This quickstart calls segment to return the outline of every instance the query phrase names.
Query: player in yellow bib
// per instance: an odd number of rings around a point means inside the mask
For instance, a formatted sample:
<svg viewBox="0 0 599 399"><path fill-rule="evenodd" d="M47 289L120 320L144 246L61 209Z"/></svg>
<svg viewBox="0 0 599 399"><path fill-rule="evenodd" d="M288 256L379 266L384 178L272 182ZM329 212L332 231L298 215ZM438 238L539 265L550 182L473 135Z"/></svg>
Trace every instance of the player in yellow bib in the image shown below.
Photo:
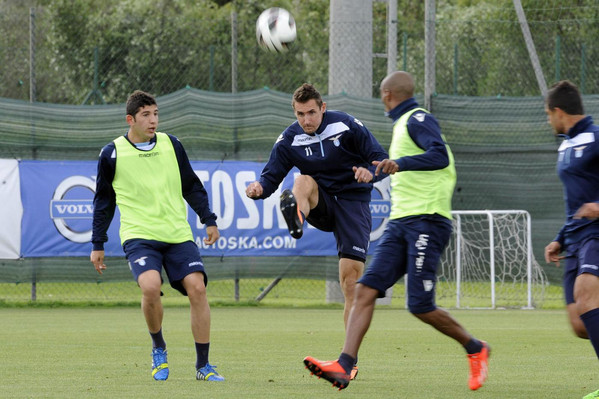
<svg viewBox="0 0 599 399"><path fill-rule="evenodd" d="M120 239L132 273L142 291L142 309L152 340L152 375L155 380L166 380L169 375L166 346L162 332L163 310L161 300L162 268L164 267L171 286L189 298L191 313L191 326L196 348L196 376L197 380L216 381L225 380L208 361L210 338L210 310L206 294L207 277L199 250L195 243L187 217L187 202L206 226L205 244L212 245L219 237L215 214L211 212L206 191L192 168L183 146L176 137L156 131L158 123L158 107L154 97L142 91L136 91L127 100L126 120L129 126L127 134L116 139L103 148L99 157L94 208L92 239L93 249L89 258L100 275L106 268L104 261L104 243L108 240L107 231L118 205L120 212Z"/></svg>
<svg viewBox="0 0 599 399"><path fill-rule="evenodd" d="M408 289L408 309L414 316L460 343L467 353L470 368L469 387L473 390L480 388L487 377L489 346L473 337L447 312L437 307L435 303L436 272L442 253L450 238L452 229L451 214L451 200L456 180L456 175L453 156L442 135L437 121L429 112L419 107L414 98L414 83L410 74L399 70L387 76L381 83L380 94L386 113L394 122L393 135L388 159L372 162L377 166L375 174L385 173L391 175L391 212L390 219L370 264L356 285L355 298L350 312L343 351L337 361L321 361L308 355L303 362L312 373L324 378L340 389L345 388L350 383L350 372L362 341L371 323L377 298L385 296L385 291L396 283L402 276L407 275Z"/></svg>

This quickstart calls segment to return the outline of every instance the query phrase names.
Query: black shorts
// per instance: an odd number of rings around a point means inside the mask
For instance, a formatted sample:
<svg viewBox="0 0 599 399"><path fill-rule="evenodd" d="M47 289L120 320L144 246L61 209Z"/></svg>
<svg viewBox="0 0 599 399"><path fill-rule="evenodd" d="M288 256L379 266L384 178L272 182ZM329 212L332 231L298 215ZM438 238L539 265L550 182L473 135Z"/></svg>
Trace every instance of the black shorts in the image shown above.
<svg viewBox="0 0 599 399"><path fill-rule="evenodd" d="M575 303L574 292L575 279L582 273L589 273L599 277L599 237L590 237L579 243L569 245L567 249L567 255L565 262L563 281L563 287L566 304Z"/></svg>
<svg viewBox="0 0 599 399"><path fill-rule="evenodd" d="M163 267L164 267L171 286L186 296L188 294L182 284L182 280L188 275L193 272L202 272L204 276L204 284L207 285L207 277L204 268L203 262L197 245L192 241L188 241L181 243L171 244L153 240L137 239L132 239L126 241L123 245L124 252L128 261L129 267L136 282L140 274L148 270L155 270L161 273Z"/></svg>
<svg viewBox="0 0 599 399"><path fill-rule="evenodd" d="M384 297L386 290L391 287L403 276L407 273L408 277L408 307L411 313L426 313L436 309L435 298L436 272L443 252L451 236L452 226L449 220L435 220L424 216L391 220L388 224L370 264L358 282L379 291L379 297Z"/></svg>
<svg viewBox="0 0 599 399"><path fill-rule="evenodd" d="M322 231L333 232L337 243L337 250L340 258L349 258L362 261L365 261L370 241L370 234L372 227L372 219L369 205L369 201L360 201L343 199L328 194L319 187L319 200L316 207L312 209L306 219L308 223Z"/></svg>

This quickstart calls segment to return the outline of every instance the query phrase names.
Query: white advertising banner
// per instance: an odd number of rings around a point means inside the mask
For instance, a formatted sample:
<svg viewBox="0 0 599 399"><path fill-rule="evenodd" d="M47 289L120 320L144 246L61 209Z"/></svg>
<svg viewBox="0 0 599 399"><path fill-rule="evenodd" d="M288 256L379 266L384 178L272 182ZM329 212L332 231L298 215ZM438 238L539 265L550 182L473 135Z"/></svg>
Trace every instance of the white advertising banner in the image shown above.
<svg viewBox="0 0 599 399"><path fill-rule="evenodd" d="M23 211L21 200L19 169L18 161L13 159L0 159L0 259L17 259L20 257L21 235L21 222Z"/></svg>

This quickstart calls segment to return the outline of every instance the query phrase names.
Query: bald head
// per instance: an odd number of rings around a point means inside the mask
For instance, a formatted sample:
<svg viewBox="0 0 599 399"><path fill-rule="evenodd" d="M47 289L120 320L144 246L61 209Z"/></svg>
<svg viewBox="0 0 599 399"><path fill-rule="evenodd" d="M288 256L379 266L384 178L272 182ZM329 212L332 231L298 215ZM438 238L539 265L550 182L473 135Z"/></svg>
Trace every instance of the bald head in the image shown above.
<svg viewBox="0 0 599 399"><path fill-rule="evenodd" d="M414 96L414 82L412 77L409 73L402 71L395 71L385 77L381 83L381 91L389 91L394 98L403 100Z"/></svg>

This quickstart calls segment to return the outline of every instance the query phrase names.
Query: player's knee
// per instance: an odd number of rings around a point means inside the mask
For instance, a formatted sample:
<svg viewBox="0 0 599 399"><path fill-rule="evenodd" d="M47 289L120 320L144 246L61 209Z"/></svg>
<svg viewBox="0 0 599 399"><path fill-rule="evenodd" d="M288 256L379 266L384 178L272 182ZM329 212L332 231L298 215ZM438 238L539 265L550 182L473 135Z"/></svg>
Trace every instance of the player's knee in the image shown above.
<svg viewBox="0 0 599 399"><path fill-rule="evenodd" d="M573 325L573 330L575 334L578 338L584 339L588 339L589 338L588 335L586 328L585 329L584 325Z"/></svg>
<svg viewBox="0 0 599 399"><path fill-rule="evenodd" d="M340 284L344 291L347 289L351 289L353 291L355 288L358 278L357 276L349 275L343 275L345 276L340 276Z"/></svg>
<svg viewBox="0 0 599 399"><path fill-rule="evenodd" d="M194 300L201 299L206 297L206 287L202 278L191 278L184 281L184 286L188 296L190 300Z"/></svg>
<svg viewBox="0 0 599 399"><path fill-rule="evenodd" d="M413 314L414 316L418 317L418 315L428 313L433 311L437 309L437 308L432 299L424 298L419 298L417 299L408 299L408 304L407 304L409 312Z"/></svg>
<svg viewBox="0 0 599 399"><path fill-rule="evenodd" d="M311 176L305 175L299 175L294 182L293 191L297 196L299 192L307 197L312 198L314 194L318 192L318 186L315 180Z"/></svg>
<svg viewBox="0 0 599 399"><path fill-rule="evenodd" d="M146 303L151 302L158 301L160 300L161 288L159 284L157 285L148 285L140 286L142 289L142 294Z"/></svg>
<svg viewBox="0 0 599 399"><path fill-rule="evenodd" d="M141 289L143 297L147 300L159 300L161 291L161 286L160 282L153 282L145 281L139 285Z"/></svg>
<svg viewBox="0 0 599 399"><path fill-rule="evenodd" d="M580 318L577 313L573 313L569 314L570 318L570 322L572 329L572 330L577 337L584 339L588 339L588 334L585 326L583 322Z"/></svg>
<svg viewBox="0 0 599 399"><path fill-rule="evenodd" d="M302 174L298 176L297 177L294 182L294 186L310 186L317 183L315 181L311 176Z"/></svg>

